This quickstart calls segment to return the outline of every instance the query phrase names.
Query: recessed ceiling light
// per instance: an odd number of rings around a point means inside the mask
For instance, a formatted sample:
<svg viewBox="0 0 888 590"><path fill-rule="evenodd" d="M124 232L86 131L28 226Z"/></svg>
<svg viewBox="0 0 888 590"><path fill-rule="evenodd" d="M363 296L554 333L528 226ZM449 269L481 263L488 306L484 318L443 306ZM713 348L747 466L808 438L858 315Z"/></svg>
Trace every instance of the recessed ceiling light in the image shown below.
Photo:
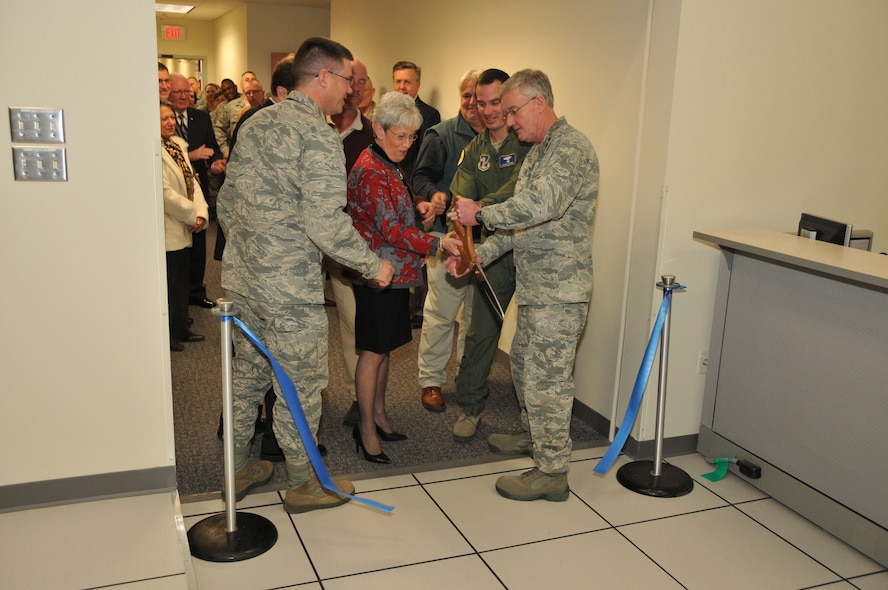
<svg viewBox="0 0 888 590"><path fill-rule="evenodd" d="M163 12L181 14L186 14L192 10L194 6L185 5L167 4L156 3L155 8L156 12Z"/></svg>

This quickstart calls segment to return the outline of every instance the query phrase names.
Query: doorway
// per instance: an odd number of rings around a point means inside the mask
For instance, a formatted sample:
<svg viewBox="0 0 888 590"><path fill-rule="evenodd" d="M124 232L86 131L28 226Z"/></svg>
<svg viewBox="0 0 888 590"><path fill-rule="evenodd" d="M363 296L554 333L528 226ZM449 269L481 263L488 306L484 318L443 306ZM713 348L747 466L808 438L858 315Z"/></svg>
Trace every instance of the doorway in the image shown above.
<svg viewBox="0 0 888 590"><path fill-rule="evenodd" d="M206 57L195 57L164 55L160 55L157 60L166 66L171 74L181 74L187 78L192 76L198 79L201 83L201 88L203 88L207 82L204 77Z"/></svg>

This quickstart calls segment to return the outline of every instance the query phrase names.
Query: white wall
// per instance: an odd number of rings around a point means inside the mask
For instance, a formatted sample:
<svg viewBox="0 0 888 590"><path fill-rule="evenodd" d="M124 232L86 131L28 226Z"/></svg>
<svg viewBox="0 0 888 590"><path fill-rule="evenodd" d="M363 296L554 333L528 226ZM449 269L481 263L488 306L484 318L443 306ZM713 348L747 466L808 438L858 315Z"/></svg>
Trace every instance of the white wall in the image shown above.
<svg viewBox="0 0 888 590"><path fill-rule="evenodd" d="M0 486L44 480L170 466L174 464L164 262L159 181L159 125L156 83L156 40L154 15L150 3L101 0L77 5L59 0L48 0L40 5L40 18L34 21L31 3L5 5L0 34L3 51L0 104L64 108L69 182L14 182L8 122L1 125L4 157L0 158L0 264L3 286L0 295L4 335L0 374ZM102 72L90 61L101 58Z"/></svg>
<svg viewBox="0 0 888 590"><path fill-rule="evenodd" d="M468 67L540 68L552 75L557 111L592 138L602 162L602 191L595 238L596 290L590 325L580 352L578 398L607 416L616 384L623 404L635 372L660 295L652 286L662 273L673 273L690 288L674 297L667 436L697 432L703 383L695 373L697 349L707 348L718 252L691 239L693 229L765 227L791 231L803 209L874 229L877 249L888 250L888 201L884 194L884 163L888 158L888 122L883 105L888 87L888 6L880 0L754 0L744 3L666 0L621 2L566 0L550 3L546 14L528 0L512 2L501 30L479 34L465 19L483 26L476 4L459 0L442 7L398 0L368 2L333 0L330 33L364 59L377 80L390 85L390 65L399 58L413 59L425 67L423 93L447 115L457 112L455 81ZM174 461L167 345L155 79L156 25L150 4L101 0L75 7L60 0L46 0L38 40L31 28L18 25L30 17L26 3L6 7L0 35L4 55L0 96L5 105L61 107L65 110L69 176L67 183L13 182L12 157L0 158L0 260L5 339L0 365L0 485L168 466ZM127 88L127 101L102 100L85 56L101 56L115 88ZM637 438L650 440L651 407L647 404ZM82 32L110 19L127 27L104 26L101 38ZM660 186L669 186L661 222ZM629 375L614 379L622 356Z"/></svg>

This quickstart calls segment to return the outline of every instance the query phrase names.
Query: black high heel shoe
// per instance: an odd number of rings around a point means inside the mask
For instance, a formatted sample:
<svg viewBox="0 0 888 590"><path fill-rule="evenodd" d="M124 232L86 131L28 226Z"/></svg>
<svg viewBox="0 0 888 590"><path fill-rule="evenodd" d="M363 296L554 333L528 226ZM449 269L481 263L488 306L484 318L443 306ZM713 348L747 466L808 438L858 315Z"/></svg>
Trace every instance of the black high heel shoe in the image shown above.
<svg viewBox="0 0 888 590"><path fill-rule="evenodd" d="M378 436L381 440L389 442L402 441L407 439L409 437L405 434L399 433L394 431L390 433L386 432L376 425L376 431Z"/></svg>
<svg viewBox="0 0 888 590"><path fill-rule="evenodd" d="M361 451L365 460L372 463L385 464L391 464L391 460L384 452L374 455L368 453L364 445L358 425L355 425L352 433L356 446L356 452Z"/></svg>

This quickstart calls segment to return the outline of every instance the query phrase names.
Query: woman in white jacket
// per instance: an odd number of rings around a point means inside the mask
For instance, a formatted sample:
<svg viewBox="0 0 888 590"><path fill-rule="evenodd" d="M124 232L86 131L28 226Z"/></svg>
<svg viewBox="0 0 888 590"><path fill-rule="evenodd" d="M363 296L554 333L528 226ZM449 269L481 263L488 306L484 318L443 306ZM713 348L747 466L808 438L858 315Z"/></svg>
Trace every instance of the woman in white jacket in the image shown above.
<svg viewBox="0 0 888 590"><path fill-rule="evenodd" d="M188 249L192 244L192 234L206 229L209 216L207 204L188 157L188 143L176 136L176 117L172 106L169 102L160 100L160 117L165 238L170 332L170 351L184 351L183 342L196 342L204 340L204 336L192 333L188 327L189 259Z"/></svg>

